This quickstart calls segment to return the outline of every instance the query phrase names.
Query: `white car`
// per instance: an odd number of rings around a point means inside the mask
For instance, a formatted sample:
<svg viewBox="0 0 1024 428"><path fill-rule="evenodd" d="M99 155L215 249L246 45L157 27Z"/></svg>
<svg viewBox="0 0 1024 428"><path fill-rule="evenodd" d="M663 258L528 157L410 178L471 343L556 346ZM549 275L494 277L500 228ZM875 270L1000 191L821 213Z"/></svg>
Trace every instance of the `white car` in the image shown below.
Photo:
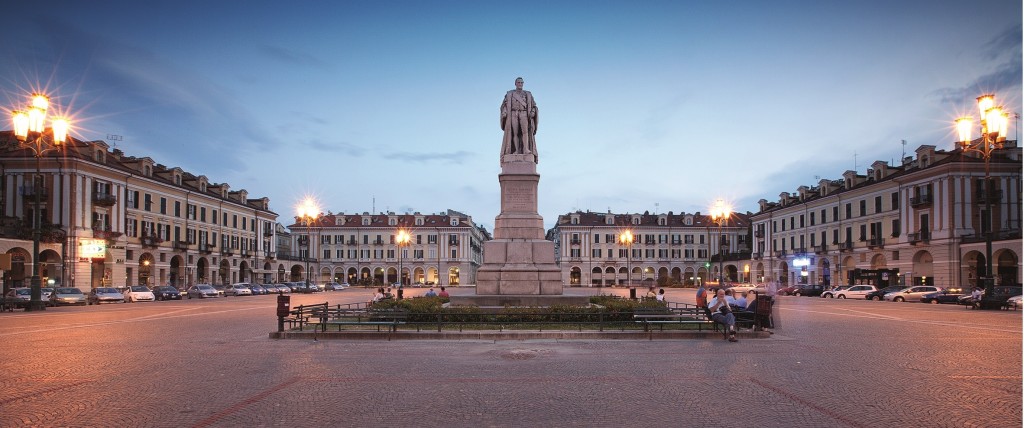
<svg viewBox="0 0 1024 428"><path fill-rule="evenodd" d="M766 289L764 285L758 284L739 284L734 286L728 287L728 289L732 290L735 297L744 296L750 291L755 291L759 295L765 295Z"/></svg>
<svg viewBox="0 0 1024 428"><path fill-rule="evenodd" d="M878 290L874 285L855 285L846 289L835 292L835 297L841 299L853 298L858 299L864 299L867 294Z"/></svg>
<svg viewBox="0 0 1024 428"><path fill-rule="evenodd" d="M1007 301L1008 305L1009 305L1014 308L1017 309L1022 307L1022 295L1018 295L1016 296L1010 297Z"/></svg>
<svg viewBox="0 0 1024 428"><path fill-rule="evenodd" d="M250 296L253 294L247 283L236 283L225 287L225 294L229 294L235 296L249 295Z"/></svg>
<svg viewBox="0 0 1024 428"><path fill-rule="evenodd" d="M129 286L123 293L124 301L127 302L152 301L156 300L155 296L149 288L145 286L138 285L136 286Z"/></svg>
<svg viewBox="0 0 1024 428"><path fill-rule="evenodd" d="M847 286L838 286L825 291L822 293L821 298L834 298L840 293L853 286L845 285Z"/></svg>
<svg viewBox="0 0 1024 428"><path fill-rule="evenodd" d="M941 291L942 288L935 286L911 286L913 287L908 287L896 292L888 293L883 297L884 300L897 302L912 301L919 302L924 295L930 293Z"/></svg>

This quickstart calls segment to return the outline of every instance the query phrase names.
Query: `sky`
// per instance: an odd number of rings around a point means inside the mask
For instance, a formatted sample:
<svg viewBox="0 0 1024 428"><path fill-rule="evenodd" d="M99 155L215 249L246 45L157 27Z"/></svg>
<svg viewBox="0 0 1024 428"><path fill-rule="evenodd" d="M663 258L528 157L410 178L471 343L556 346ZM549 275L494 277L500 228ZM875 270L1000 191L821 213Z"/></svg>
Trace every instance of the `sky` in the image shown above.
<svg viewBox="0 0 1024 428"><path fill-rule="evenodd" d="M55 109L72 117L74 137L105 141L130 156L143 157L248 191L250 198L268 197L281 222L288 225L305 195L315 196L326 213L463 211L490 231L500 210L500 102L520 75L538 103L539 208L547 228L561 215L575 210L622 213L707 212L716 199L724 199L738 212L757 212L759 201L854 170L863 174L876 159L896 163L922 145L953 149L953 120L966 113L977 117L975 97L990 92L1010 111L1021 112L1022 8L1020 0L935 1L586 1L502 2L480 1L35 1L3 5L8 24L0 48L0 101L8 111L24 106L31 91L46 91Z"/></svg>

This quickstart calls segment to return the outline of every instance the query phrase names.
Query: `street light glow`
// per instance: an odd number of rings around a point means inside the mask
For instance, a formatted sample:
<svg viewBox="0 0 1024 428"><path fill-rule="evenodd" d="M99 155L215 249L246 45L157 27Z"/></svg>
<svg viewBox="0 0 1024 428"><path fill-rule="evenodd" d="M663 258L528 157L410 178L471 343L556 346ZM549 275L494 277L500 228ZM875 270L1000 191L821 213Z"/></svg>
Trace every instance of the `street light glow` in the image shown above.
<svg viewBox="0 0 1024 428"><path fill-rule="evenodd" d="M958 133L959 142L966 145L971 141L971 137L973 124L973 119L969 116L958 118L955 122Z"/></svg>
<svg viewBox="0 0 1024 428"><path fill-rule="evenodd" d="M977 100L979 111L983 119L984 119L986 113L989 109L993 107L994 103L994 94L985 94L978 97Z"/></svg>

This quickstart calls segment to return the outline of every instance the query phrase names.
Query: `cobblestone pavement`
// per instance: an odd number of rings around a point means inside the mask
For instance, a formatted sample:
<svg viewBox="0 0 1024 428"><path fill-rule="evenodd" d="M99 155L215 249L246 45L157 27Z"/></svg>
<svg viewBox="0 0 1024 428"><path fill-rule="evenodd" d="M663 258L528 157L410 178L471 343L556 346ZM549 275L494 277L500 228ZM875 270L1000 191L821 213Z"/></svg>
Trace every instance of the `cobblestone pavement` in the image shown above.
<svg viewBox="0 0 1024 428"><path fill-rule="evenodd" d="M967 310L958 306L780 297L780 327L772 338L731 343L718 339L695 340L371 341L270 340L267 333L275 329L274 295L50 309L42 313L0 313L0 426L232 427L237 426L674 426L767 427L1022 426L1022 312ZM321 302L344 303L367 300L369 290L349 290L291 297L293 304ZM692 302L692 290L668 290L669 301ZM594 293L588 289L571 289L570 293ZM625 289L603 290L625 295Z"/></svg>

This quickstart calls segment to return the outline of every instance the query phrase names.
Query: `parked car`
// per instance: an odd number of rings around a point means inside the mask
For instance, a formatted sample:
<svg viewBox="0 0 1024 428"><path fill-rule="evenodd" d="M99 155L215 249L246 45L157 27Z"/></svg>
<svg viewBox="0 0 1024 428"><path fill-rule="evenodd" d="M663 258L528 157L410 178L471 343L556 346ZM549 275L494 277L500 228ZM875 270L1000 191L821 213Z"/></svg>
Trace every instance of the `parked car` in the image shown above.
<svg viewBox="0 0 1024 428"><path fill-rule="evenodd" d="M268 294L290 293L291 289L281 284L276 284L270 283L272 284L263 284L263 287L267 290Z"/></svg>
<svg viewBox="0 0 1024 428"><path fill-rule="evenodd" d="M67 305L86 305L87 303L85 294L79 289L75 287L57 287L51 295L49 301L52 306Z"/></svg>
<svg viewBox="0 0 1024 428"><path fill-rule="evenodd" d="M867 293L864 297L866 300L882 301L885 294L902 290L906 286L895 285L891 286L888 286L882 289Z"/></svg>
<svg viewBox="0 0 1024 428"><path fill-rule="evenodd" d="M9 304L16 308L22 308L27 307L31 297L31 288L27 287L17 287L9 290L4 299L9 302Z"/></svg>
<svg viewBox="0 0 1024 428"><path fill-rule="evenodd" d="M800 285L794 292L793 296L820 296L824 291L824 285L805 284L807 285Z"/></svg>
<svg viewBox="0 0 1024 428"><path fill-rule="evenodd" d="M864 298L867 294L878 290L874 285L855 285L847 288L841 291L836 292L835 297L840 299L855 298Z"/></svg>
<svg viewBox="0 0 1024 428"><path fill-rule="evenodd" d="M898 291L889 293L883 296L883 299L887 301L901 302L908 301L919 301L925 294L937 292L943 290L939 287L933 286L911 286Z"/></svg>
<svg viewBox="0 0 1024 428"><path fill-rule="evenodd" d="M130 286L123 292L125 302L154 301L156 300L155 296L151 290L148 287L140 285Z"/></svg>
<svg viewBox="0 0 1024 428"><path fill-rule="evenodd" d="M189 288L186 293L188 299L194 298L215 298L221 296L220 292L211 285L207 284L196 284Z"/></svg>
<svg viewBox="0 0 1024 428"><path fill-rule="evenodd" d="M339 291L344 289L343 285L335 282L332 282L325 284L324 289L326 291Z"/></svg>
<svg viewBox="0 0 1024 428"><path fill-rule="evenodd" d="M124 303L124 295L115 288L111 287L99 287L91 290L87 296L87 305L106 303Z"/></svg>
<svg viewBox="0 0 1024 428"><path fill-rule="evenodd" d="M959 298L964 296L963 290L958 288L951 288L940 291L923 295L920 301L923 303L937 304L941 303L948 304L955 304L959 303Z"/></svg>
<svg viewBox="0 0 1024 428"><path fill-rule="evenodd" d="M156 300L181 300L182 298L181 292L178 291L175 287L167 286L157 286L152 290Z"/></svg>
<svg viewBox="0 0 1024 428"><path fill-rule="evenodd" d="M853 286L845 285L847 286L839 286L833 287L827 290L823 291L820 297L825 298L835 298L836 294L849 288Z"/></svg>
<svg viewBox="0 0 1024 428"><path fill-rule="evenodd" d="M259 284L249 284L249 287L253 295L263 295L268 294L268 293L267 289L263 286Z"/></svg>
<svg viewBox="0 0 1024 428"><path fill-rule="evenodd" d="M792 295L796 292L795 291L800 287L796 285L791 285L789 286L783 287L777 290L777 295L785 295L787 296Z"/></svg>
<svg viewBox="0 0 1024 428"><path fill-rule="evenodd" d="M740 284L727 288L733 290L734 296L738 296L745 295L750 291L755 291L758 295L762 295L766 293L766 289L763 285L747 284Z"/></svg>
<svg viewBox="0 0 1024 428"><path fill-rule="evenodd" d="M237 283L226 286L224 290L225 294L234 296L253 295L252 290L249 288L247 283Z"/></svg>
<svg viewBox="0 0 1024 428"><path fill-rule="evenodd" d="M223 285L212 285L212 286L218 293L219 297L225 297L227 293L226 292L226 287Z"/></svg>
<svg viewBox="0 0 1024 428"><path fill-rule="evenodd" d="M1008 305L1014 309L1018 309L1022 307L1022 295L1019 295L1011 297L1007 300Z"/></svg>

